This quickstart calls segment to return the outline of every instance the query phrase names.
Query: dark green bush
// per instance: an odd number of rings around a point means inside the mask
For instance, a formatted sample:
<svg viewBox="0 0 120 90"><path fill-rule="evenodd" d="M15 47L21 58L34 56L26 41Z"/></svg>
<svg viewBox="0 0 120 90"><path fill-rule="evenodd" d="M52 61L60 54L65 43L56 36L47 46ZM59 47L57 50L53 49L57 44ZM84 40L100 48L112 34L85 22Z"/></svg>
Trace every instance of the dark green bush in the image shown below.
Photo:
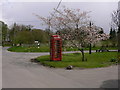
<svg viewBox="0 0 120 90"><path fill-rule="evenodd" d="M115 58L113 58L109 60L111 61L109 62L117 62L119 61Z"/></svg>

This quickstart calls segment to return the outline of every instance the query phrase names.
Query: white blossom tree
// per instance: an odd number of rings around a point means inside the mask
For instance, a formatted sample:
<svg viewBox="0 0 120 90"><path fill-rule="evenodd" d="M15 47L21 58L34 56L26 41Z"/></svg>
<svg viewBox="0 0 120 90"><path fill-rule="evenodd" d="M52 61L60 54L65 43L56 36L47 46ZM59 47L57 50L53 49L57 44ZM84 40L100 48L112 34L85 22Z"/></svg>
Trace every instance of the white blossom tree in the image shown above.
<svg viewBox="0 0 120 90"><path fill-rule="evenodd" d="M60 9L58 10L54 9L54 13L51 13L49 18L45 18L38 15L36 16L39 17L43 22L44 20L44 23L51 27L51 29L57 32L61 37L63 41L66 40L67 40L69 44L66 44L72 47L76 47L81 51L82 55L82 61L85 61L84 51L83 48L85 45L86 44L91 43L95 43L100 40L105 39L107 38L106 34L102 33L104 34L98 33L102 30L99 29L95 26L89 27L89 22L90 22L89 18L90 18L88 14L91 12L87 12L83 11L83 12L79 9L71 9L64 7L62 8L64 9Z"/></svg>

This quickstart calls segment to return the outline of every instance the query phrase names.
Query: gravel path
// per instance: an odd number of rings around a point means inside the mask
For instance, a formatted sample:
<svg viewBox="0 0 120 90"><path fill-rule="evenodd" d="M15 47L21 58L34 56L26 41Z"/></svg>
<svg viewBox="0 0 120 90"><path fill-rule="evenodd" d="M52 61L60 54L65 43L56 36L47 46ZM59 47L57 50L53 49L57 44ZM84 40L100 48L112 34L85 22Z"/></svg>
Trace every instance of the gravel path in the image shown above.
<svg viewBox="0 0 120 90"><path fill-rule="evenodd" d="M8 48L3 48L2 51L2 87L5 88L117 88L118 86L118 81L117 83L118 77L118 66L112 66L104 68L89 69L77 70L71 70L59 69L55 69L44 67L35 63L31 63L30 60L32 58L39 57L37 56L46 55L50 53L22 53L10 52L6 50Z"/></svg>

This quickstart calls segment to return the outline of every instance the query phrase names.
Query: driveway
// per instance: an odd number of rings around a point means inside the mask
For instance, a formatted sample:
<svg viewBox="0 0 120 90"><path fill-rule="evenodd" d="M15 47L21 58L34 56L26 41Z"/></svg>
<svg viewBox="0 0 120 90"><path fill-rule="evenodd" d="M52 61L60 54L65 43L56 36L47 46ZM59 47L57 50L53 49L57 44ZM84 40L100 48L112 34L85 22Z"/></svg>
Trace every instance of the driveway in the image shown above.
<svg viewBox="0 0 120 90"><path fill-rule="evenodd" d="M117 88L118 86L118 81L117 83L118 77L118 66L112 66L104 68L87 69L79 70L78 69L74 70L56 69L44 67L35 63L31 63L29 59L44 55L48 55L50 53L21 53L11 52L7 51L7 48L3 48L2 51L2 87L5 88L101 88Z"/></svg>

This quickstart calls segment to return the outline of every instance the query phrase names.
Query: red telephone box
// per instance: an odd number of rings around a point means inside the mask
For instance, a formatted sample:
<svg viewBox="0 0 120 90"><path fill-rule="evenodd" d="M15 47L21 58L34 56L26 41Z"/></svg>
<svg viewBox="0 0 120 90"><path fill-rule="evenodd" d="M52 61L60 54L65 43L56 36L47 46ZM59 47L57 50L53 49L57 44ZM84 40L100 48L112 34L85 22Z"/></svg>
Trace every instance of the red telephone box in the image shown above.
<svg viewBox="0 0 120 90"><path fill-rule="evenodd" d="M62 41L59 35L52 35L50 41L50 60L55 61L61 61L62 59Z"/></svg>

